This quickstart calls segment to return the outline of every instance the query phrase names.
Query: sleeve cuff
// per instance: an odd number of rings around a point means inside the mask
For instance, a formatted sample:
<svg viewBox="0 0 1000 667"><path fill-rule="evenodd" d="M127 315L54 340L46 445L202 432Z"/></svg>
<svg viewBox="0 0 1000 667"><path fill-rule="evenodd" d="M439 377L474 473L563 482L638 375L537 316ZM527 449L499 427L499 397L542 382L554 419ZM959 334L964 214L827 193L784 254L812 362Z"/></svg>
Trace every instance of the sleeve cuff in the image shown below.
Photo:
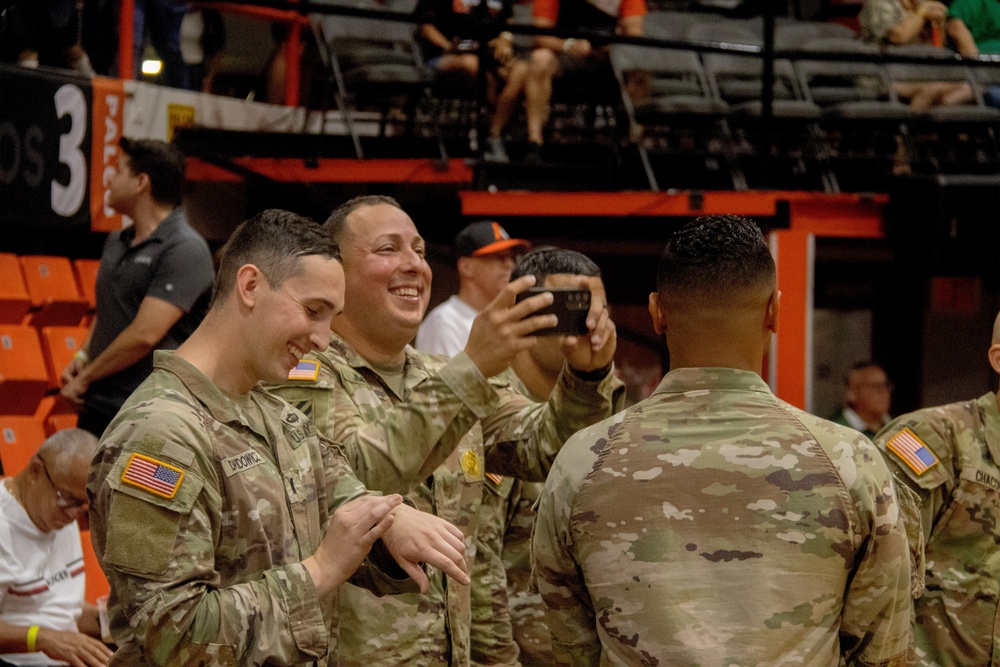
<svg viewBox="0 0 1000 667"><path fill-rule="evenodd" d="M440 375L445 384L458 396L477 418L482 419L488 416L497 410L500 402L499 397L487 378L483 375L463 350L454 357L440 369Z"/></svg>
<svg viewBox="0 0 1000 667"><path fill-rule="evenodd" d="M333 600L320 600L314 585L304 565L297 563L285 567L274 569L267 574L279 589L287 612L289 628L296 646L301 653L316 658L323 657L327 653L337 605L337 592L332 594ZM324 609L329 613L324 616Z"/></svg>

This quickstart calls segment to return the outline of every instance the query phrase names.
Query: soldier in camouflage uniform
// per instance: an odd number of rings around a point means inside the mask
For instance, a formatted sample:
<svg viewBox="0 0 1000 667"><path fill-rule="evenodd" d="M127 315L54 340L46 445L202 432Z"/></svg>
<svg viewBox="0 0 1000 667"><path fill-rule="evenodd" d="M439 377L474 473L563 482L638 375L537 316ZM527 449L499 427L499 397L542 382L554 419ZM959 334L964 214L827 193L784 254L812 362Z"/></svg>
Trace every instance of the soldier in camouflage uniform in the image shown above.
<svg viewBox="0 0 1000 667"><path fill-rule="evenodd" d="M670 240L659 265L657 288L648 301L655 330L667 339L671 369L650 398L573 436L558 455L539 503L532 552L538 587L546 605L558 665L859 665L904 666L909 637L910 581L909 554L890 473L872 443L856 432L808 414L777 399L758 375L772 334L777 328L779 304L774 264L763 236L752 222L730 216L714 216L690 222Z"/></svg>
<svg viewBox="0 0 1000 667"><path fill-rule="evenodd" d="M225 250L209 315L177 353L157 352L154 372L128 400L105 434L90 473L91 529L96 551L111 584L109 607L112 636L119 647L113 665L289 665L326 663L336 639L336 591L348 577L379 592L411 591L429 586L420 561L439 567L467 584L462 533L443 520L400 504L401 496L372 496L353 474L341 448L318 435L312 424L298 411L259 388L260 380L280 380L308 350L325 348L331 319L343 304L343 273L333 244L316 223L290 213L267 210L239 227Z"/></svg>
<svg viewBox="0 0 1000 667"><path fill-rule="evenodd" d="M924 409L897 418L878 434L876 441L897 478L914 491L918 499L918 520L924 536L925 590L915 602L915 664L924 667L961 667L975 665L1000 666L1000 394L988 393L975 400ZM994 324L988 356L992 369L1000 374L1000 314Z"/></svg>
<svg viewBox="0 0 1000 667"><path fill-rule="evenodd" d="M348 584L340 588L340 666L517 665L517 654L505 606L479 628L483 633L473 654L470 633L471 596L482 599L504 590L503 568L496 542L481 540L483 504L497 504L509 474L542 481L560 446L574 431L611 415L612 358L616 343L614 327L603 308L603 292L599 280L590 317L592 335L576 339L566 347L569 364L548 404L534 403L511 389L501 374L518 351L535 343L529 333L555 324L553 315L530 316L533 311L552 301L549 293L531 297L515 305L515 295L535 282L531 277L510 284L475 320L466 349L451 359L422 353L409 346L428 304L431 274L424 257L424 243L411 220L391 198L367 197L351 201L336 210L326 225L342 250L347 285L345 311L334 319L330 348L300 364L301 378L273 390L309 411L321 432L344 445L353 469L369 487L385 491L405 491L407 487L394 487L381 471L389 461L401 478L410 470L415 504L461 527L473 558L472 591L433 575L430 595L375 599L370 592Z"/></svg>
<svg viewBox="0 0 1000 667"><path fill-rule="evenodd" d="M535 514L534 507L543 487L543 482L527 482L507 478L499 489L505 492L497 509L503 514L489 523L503 526L504 532L496 537L502 541L502 556L506 577L506 596L492 595L494 606L480 605L473 599L473 637L478 622L494 613L503 605L509 605L513 637L518 646L522 667L549 667L554 664L550 636L544 617L544 606L540 596L529 584L531 567L530 540ZM561 337L544 337L534 346L519 353L515 358L508 373L512 386L521 393L538 402L545 402L556 385L562 366ZM529 274L534 275L538 284L554 288L572 286L577 276L600 276L600 268L582 253L560 248L544 247L530 252L519 259L513 270L511 278L516 279ZM613 409L616 413L624 408L625 384L614 378ZM484 508L494 506L484 503Z"/></svg>

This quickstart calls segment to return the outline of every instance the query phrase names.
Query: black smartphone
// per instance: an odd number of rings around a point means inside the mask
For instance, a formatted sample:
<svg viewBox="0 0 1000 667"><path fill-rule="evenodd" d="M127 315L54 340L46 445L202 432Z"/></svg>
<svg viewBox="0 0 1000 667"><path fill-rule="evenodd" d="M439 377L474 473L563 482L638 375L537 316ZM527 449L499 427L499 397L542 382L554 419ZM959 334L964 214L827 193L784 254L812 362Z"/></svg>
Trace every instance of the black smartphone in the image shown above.
<svg viewBox="0 0 1000 667"><path fill-rule="evenodd" d="M586 321L591 301L591 293L588 289L574 288L558 288L532 287L518 294L516 298L518 302L525 298L546 292L551 292L554 299L552 304L532 313L532 315L554 314L559 318L556 327L537 330L532 335L544 336L555 335L582 335L588 332Z"/></svg>

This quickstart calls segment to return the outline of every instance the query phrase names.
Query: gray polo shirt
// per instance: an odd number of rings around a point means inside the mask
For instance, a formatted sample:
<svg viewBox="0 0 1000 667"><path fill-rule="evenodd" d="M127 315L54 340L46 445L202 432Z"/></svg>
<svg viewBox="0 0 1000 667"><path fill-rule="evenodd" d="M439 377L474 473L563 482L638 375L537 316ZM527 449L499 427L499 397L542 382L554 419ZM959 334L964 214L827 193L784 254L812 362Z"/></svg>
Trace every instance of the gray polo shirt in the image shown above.
<svg viewBox="0 0 1000 667"><path fill-rule="evenodd" d="M88 352L91 358L95 358L133 321L144 298L148 296L159 298L183 310L184 314L155 347L159 349L176 349L195 329L205 314L214 278L214 267L207 243L187 222L183 211L177 208L161 223L148 238L134 247L129 247L136 232L132 227L111 233L105 242L96 283L96 322ZM131 366L91 384L85 396L86 405L103 412L115 412L151 372L153 351Z"/></svg>

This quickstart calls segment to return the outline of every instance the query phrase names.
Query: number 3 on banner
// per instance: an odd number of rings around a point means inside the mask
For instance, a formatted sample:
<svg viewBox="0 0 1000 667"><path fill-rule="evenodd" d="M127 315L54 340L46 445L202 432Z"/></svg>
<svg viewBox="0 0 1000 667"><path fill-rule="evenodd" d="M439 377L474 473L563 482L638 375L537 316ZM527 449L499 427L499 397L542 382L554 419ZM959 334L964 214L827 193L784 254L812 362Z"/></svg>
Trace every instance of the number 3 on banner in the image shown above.
<svg viewBox="0 0 1000 667"><path fill-rule="evenodd" d="M86 175L86 162L80 146L85 135L87 117L85 97L79 87L72 84L64 84L55 94L54 99L57 118L69 114L71 125L68 132L59 137L59 162L68 165L70 176L69 183L65 187L54 179L51 184L51 205L54 212L64 217L70 217L78 212L84 199Z"/></svg>

